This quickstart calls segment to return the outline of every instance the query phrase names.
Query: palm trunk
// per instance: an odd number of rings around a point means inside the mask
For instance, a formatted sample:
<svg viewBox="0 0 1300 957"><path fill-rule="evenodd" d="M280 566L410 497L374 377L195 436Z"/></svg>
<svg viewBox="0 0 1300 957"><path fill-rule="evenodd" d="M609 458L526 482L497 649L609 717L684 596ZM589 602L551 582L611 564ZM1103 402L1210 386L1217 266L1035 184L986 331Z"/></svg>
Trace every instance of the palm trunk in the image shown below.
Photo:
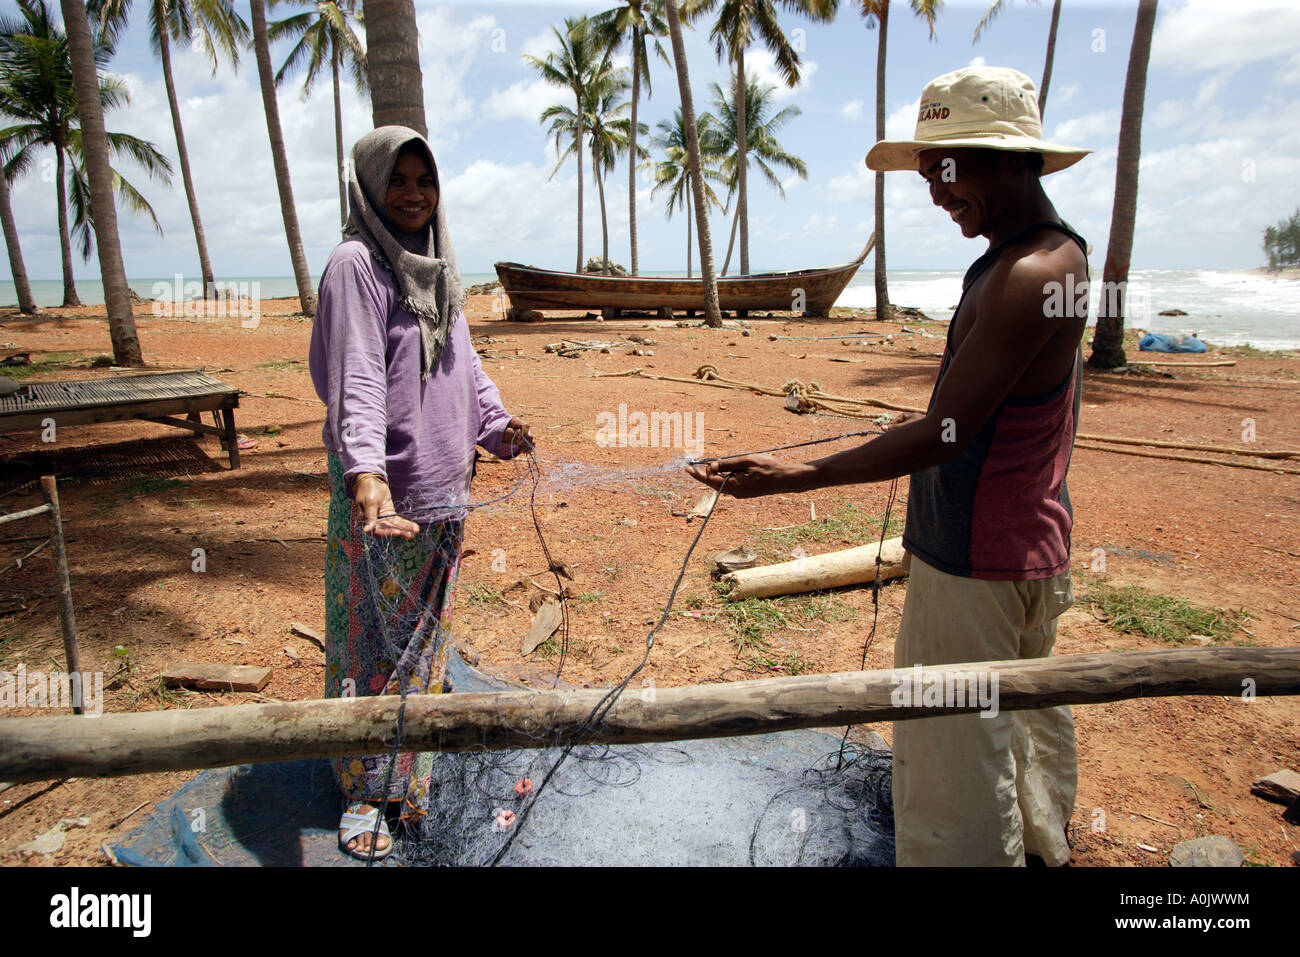
<svg viewBox="0 0 1300 957"><path fill-rule="evenodd" d="M1109 369L1124 365L1126 361L1123 345L1125 294L1131 259L1137 201L1141 127L1144 104L1147 69L1158 0L1139 0L1134 36L1126 77L1116 164L1116 178L1111 225L1103 274L1102 294L1099 298L1098 320L1089 361L1090 366Z"/></svg>
<svg viewBox="0 0 1300 957"><path fill-rule="evenodd" d="M2 225L20 312L33 315L37 311L22 256L19 238L12 212L10 194L6 178L0 172L0 225Z"/></svg>
<svg viewBox="0 0 1300 957"><path fill-rule="evenodd" d="M721 275L727 275L735 242L739 220L739 205L737 205L736 210L732 218L732 224L727 251Z"/></svg>
<svg viewBox="0 0 1300 957"><path fill-rule="evenodd" d="M73 273L65 180L66 168L65 154L62 145L56 143L56 174L55 179L57 203L57 222L59 233L64 294L61 306L82 306L77 293Z"/></svg>
<svg viewBox="0 0 1300 957"><path fill-rule="evenodd" d="M888 318L891 313L887 284L884 223L885 213L885 174L878 171L875 175L874 217L876 242L875 246L874 277L876 309L875 315L878 320ZM880 9L876 80L876 137L878 141L885 139L885 71L887 40L887 27L889 4L885 2Z"/></svg>
<svg viewBox="0 0 1300 957"><path fill-rule="evenodd" d="M1061 0L1055 0L1052 13L1043 77L1040 87L1038 102L1041 117L1045 113L1045 109L1053 66L1055 48L1061 8Z"/></svg>
<svg viewBox="0 0 1300 957"><path fill-rule="evenodd" d="M736 59L737 65L736 119L738 145L738 211L740 242L740 275L750 275L749 242L747 202L747 84L744 65L744 50L743 46L738 50Z"/></svg>
<svg viewBox="0 0 1300 957"><path fill-rule="evenodd" d="M578 176L577 191L577 264L574 272L582 273L584 264L583 255L583 152L584 130L583 132L581 94L577 92L576 97L577 108L576 113L577 132L576 155Z"/></svg>
<svg viewBox="0 0 1300 957"><path fill-rule="evenodd" d="M109 164L109 151L100 98L99 83L86 8L83 0L61 0L61 7L66 31L83 142L84 162L86 166L94 230L115 362L119 365L143 365L143 360L136 332L118 234L112 171Z"/></svg>
<svg viewBox="0 0 1300 957"><path fill-rule="evenodd" d="M206 298L215 295L214 275L210 260L190 169L189 160L172 72L169 38L165 26L158 33L159 48L164 80L178 152L180 168L199 256L201 275Z"/></svg>
<svg viewBox="0 0 1300 957"><path fill-rule="evenodd" d="M608 235L607 214L602 175L597 157L593 155L593 177L597 185L600 204L602 229L602 271L605 276L610 272L608 256Z"/></svg>
<svg viewBox="0 0 1300 957"><path fill-rule="evenodd" d="M677 0L664 0L674 56L688 150L691 184L694 201L704 290L705 322L708 327L721 328L722 322L704 194L700 146L678 9Z"/></svg>
<svg viewBox="0 0 1300 957"><path fill-rule="evenodd" d="M418 34L413 0L363 0L367 45L367 68L372 106L372 121L375 128L387 125L402 125L415 130L427 138L422 77L419 61Z"/></svg>
<svg viewBox="0 0 1300 957"><path fill-rule="evenodd" d="M639 269L636 210L636 185L638 110L640 79L639 58L642 43L639 28L634 27L632 34L632 78L631 123L629 142L629 219L630 241L630 275L634 276L638 275Z"/></svg>
<svg viewBox="0 0 1300 957"><path fill-rule="evenodd" d="M339 53L336 39L331 38L331 56L336 144L336 175L338 179L341 225L346 226L348 215L348 206L346 180L344 169L344 154L340 88L339 79Z"/></svg>
<svg viewBox="0 0 1300 957"><path fill-rule="evenodd" d="M278 111L273 72L269 52L265 14L265 0L250 0L254 45L282 215L302 311L304 315L313 316L315 312L315 295L303 249L292 190L285 146Z"/></svg>
<svg viewBox="0 0 1300 957"><path fill-rule="evenodd" d="M690 178L688 173L688 181L685 199L685 210L687 225L687 278L693 278L692 269L692 238L691 211Z"/></svg>

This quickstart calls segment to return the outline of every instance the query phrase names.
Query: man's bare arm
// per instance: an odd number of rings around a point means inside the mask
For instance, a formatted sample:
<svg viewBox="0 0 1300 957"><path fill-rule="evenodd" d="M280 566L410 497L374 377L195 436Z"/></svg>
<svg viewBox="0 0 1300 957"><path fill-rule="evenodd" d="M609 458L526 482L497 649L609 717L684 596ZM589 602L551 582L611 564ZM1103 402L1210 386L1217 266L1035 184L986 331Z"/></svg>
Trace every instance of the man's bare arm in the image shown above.
<svg viewBox="0 0 1300 957"><path fill-rule="evenodd" d="M977 319L958 348L927 415L902 425L861 446L807 463L786 463L768 456L748 456L725 460L707 468L695 467L691 474L715 488L721 487L723 473L733 473L724 490L738 497L810 490L830 486L883 481L956 459L1010 393L1059 327L1059 320L1046 318L1044 306L1047 284L1060 278L1052 256L1040 254L1024 257L990 274L977 303Z"/></svg>

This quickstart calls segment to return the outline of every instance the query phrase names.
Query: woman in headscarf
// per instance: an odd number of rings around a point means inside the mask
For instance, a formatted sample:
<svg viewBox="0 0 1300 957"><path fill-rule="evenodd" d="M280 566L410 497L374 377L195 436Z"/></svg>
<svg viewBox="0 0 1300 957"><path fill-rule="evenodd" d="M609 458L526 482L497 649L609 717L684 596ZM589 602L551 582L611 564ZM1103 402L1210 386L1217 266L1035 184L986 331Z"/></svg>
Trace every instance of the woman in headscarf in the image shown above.
<svg viewBox="0 0 1300 957"><path fill-rule="evenodd" d="M350 214L343 236L323 271L310 350L310 371L317 392L328 408L322 437L328 454L331 495L326 573L326 697L451 691L447 673L450 617L476 445L504 459L532 447L529 426L504 410L497 388L483 372L462 311L463 293L441 199L437 168L426 140L407 127L383 126L364 136L353 148L348 168ZM347 804L340 825L340 849L361 859L387 857L392 843L380 805L401 800L405 819L425 808L427 776L418 775L416 754L334 758L332 767Z"/></svg>

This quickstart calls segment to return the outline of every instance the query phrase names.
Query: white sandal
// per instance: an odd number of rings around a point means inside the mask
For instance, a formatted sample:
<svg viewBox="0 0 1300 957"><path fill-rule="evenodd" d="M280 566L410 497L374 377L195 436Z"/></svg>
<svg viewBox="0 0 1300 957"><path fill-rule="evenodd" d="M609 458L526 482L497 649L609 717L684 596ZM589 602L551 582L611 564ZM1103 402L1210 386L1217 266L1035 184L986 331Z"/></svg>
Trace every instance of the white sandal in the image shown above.
<svg viewBox="0 0 1300 957"><path fill-rule="evenodd" d="M367 813L357 813L366 806L361 802L354 802L348 806L341 818L339 827L347 829L339 836L339 846L342 851L360 860L382 860L392 852L393 842L387 823L380 814L380 809L376 806L369 807ZM371 847L366 850L348 848L349 842L366 834L371 834ZM376 848L378 836L388 837L388 844L382 849ZM378 817L378 829L376 833L376 821Z"/></svg>

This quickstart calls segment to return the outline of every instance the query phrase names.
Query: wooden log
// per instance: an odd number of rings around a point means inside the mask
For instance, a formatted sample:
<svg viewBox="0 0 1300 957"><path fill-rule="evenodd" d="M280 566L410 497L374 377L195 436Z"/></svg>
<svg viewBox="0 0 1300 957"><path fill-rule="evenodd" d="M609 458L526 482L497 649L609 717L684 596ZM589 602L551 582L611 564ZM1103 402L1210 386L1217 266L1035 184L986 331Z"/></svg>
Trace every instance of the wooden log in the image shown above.
<svg viewBox="0 0 1300 957"><path fill-rule="evenodd" d="M447 752L549 747L559 742L630 744L730 736L969 713L982 710L974 698L937 707L910 706L899 697L903 674L913 679L912 687L967 684L980 673L997 682L995 701L1000 712L1166 696L1212 694L1240 696L1246 686L1259 696L1300 694L1300 648L1211 648L1107 653L908 669L801 676L656 690L656 695L622 694L594 728L588 718L608 691L582 689L408 696L402 750ZM80 717L71 716L0 719L0 780L17 782L74 777L99 777L355 754L383 753L391 749L400 698L382 696Z"/></svg>
<svg viewBox="0 0 1300 957"><path fill-rule="evenodd" d="M1236 362L1231 360L1189 361L1165 360L1128 360L1126 364L1132 366L1179 367L1214 367L1235 366Z"/></svg>
<svg viewBox="0 0 1300 957"><path fill-rule="evenodd" d="M907 575L908 557L903 548L902 538L885 539L882 548L875 543L771 565L738 570L722 576L722 580L735 586L727 596L731 600L808 592L871 582L876 578L877 553L881 554L881 581Z"/></svg>
<svg viewBox="0 0 1300 957"><path fill-rule="evenodd" d="M192 687L204 690L242 691L259 692L269 682L272 672L270 668L264 667L215 663L179 662L168 665L164 670L162 676L165 683L172 686Z"/></svg>

